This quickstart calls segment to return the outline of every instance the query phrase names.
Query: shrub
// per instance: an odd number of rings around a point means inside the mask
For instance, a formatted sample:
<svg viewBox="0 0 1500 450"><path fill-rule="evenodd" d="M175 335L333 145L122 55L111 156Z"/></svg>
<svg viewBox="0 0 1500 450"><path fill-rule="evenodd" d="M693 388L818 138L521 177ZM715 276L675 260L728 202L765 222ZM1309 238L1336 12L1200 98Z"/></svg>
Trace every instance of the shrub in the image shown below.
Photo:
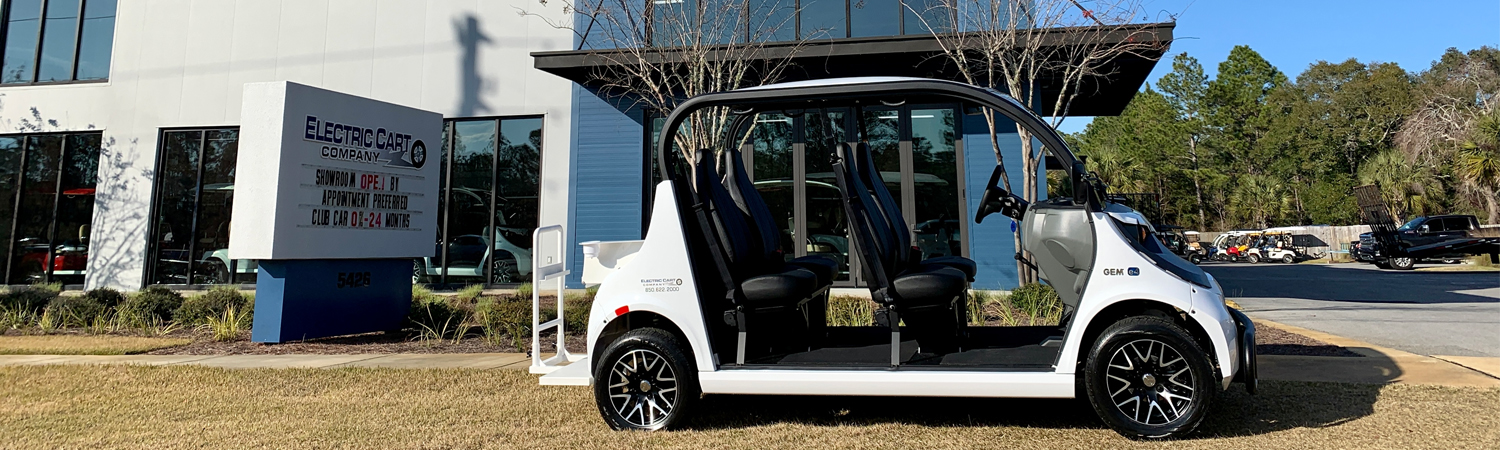
<svg viewBox="0 0 1500 450"><path fill-rule="evenodd" d="M91 325L107 312L107 307L93 298L86 296L59 296L54 298L46 307L44 314L50 314L56 321L57 327L83 327Z"/></svg>
<svg viewBox="0 0 1500 450"><path fill-rule="evenodd" d="M38 320L38 316L37 312L16 307L0 304L0 333L9 329L15 329L19 330L36 326Z"/></svg>
<svg viewBox="0 0 1500 450"><path fill-rule="evenodd" d="M44 285L38 284L5 293L1 304L9 308L17 310L38 313L42 311L54 298L58 297L60 290L60 285Z"/></svg>
<svg viewBox="0 0 1500 450"><path fill-rule="evenodd" d="M1056 315L1060 317L1062 309L1061 301L1054 289L1049 285L1041 283L1033 283L1022 286L1011 292L1008 300L1011 305L1021 312L1032 318L1032 322L1036 323L1038 319L1049 319Z"/></svg>
<svg viewBox="0 0 1500 450"><path fill-rule="evenodd" d="M969 292L967 306L968 324L983 325L986 321L986 311L987 307L993 300L991 293L986 291L976 291Z"/></svg>
<svg viewBox="0 0 1500 450"><path fill-rule="evenodd" d="M223 342L237 340L245 329L249 329L249 315L238 310L234 307L230 307L217 316L207 317L203 327L211 332L215 341Z"/></svg>
<svg viewBox="0 0 1500 450"><path fill-rule="evenodd" d="M875 306L873 300L857 297L840 295L830 297L828 307L828 325L833 326L868 326L873 324L873 317Z"/></svg>
<svg viewBox="0 0 1500 450"><path fill-rule="evenodd" d="M507 338L517 349L524 349L531 330L532 318L531 300L519 297L487 297L481 301L476 310L475 318L488 340L497 345ZM556 318L556 312L552 309L543 309L540 313L540 320L545 322Z"/></svg>
<svg viewBox="0 0 1500 450"><path fill-rule="evenodd" d="M523 298L528 298L532 297L533 293L534 286L530 283L521 283L516 289L516 296Z"/></svg>
<svg viewBox="0 0 1500 450"><path fill-rule="evenodd" d="M144 325L155 323L162 324L170 321L175 311L183 305L184 299L181 294L161 286L152 286L133 295L120 305L117 312L120 316L134 323Z"/></svg>
<svg viewBox="0 0 1500 450"><path fill-rule="evenodd" d="M85 292L82 296L90 298L108 308L114 309L126 301L128 298L125 294L113 289L107 288L98 288Z"/></svg>
<svg viewBox="0 0 1500 450"><path fill-rule="evenodd" d="M419 294L414 286L414 293L410 310L407 318L409 326L419 331L423 339L442 339L457 332L469 318L466 311L457 307L446 298L427 292Z"/></svg>
<svg viewBox="0 0 1500 450"><path fill-rule="evenodd" d="M565 299L564 329L572 333L585 333L588 324L589 316L593 301L593 296L587 295Z"/></svg>
<svg viewBox="0 0 1500 450"><path fill-rule="evenodd" d="M179 307L173 312L172 317L175 321L185 325L196 325L205 324L210 318L220 318L229 310L244 310L247 300L235 287L216 287L205 293L184 299Z"/></svg>

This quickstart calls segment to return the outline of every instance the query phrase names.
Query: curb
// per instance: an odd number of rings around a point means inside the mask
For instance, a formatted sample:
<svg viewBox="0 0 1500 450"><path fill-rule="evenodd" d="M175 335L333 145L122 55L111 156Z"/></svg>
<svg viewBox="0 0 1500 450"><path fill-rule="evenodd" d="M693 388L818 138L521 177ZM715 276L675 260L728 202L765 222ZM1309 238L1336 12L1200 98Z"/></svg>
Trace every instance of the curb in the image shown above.
<svg viewBox="0 0 1500 450"><path fill-rule="evenodd" d="M1425 356L1318 331L1258 318L1254 318L1255 322L1345 348L1364 357L1336 357L1269 355L1259 356L1259 373L1261 378L1269 380L1382 384L1416 384L1460 387L1500 388L1500 358Z"/></svg>

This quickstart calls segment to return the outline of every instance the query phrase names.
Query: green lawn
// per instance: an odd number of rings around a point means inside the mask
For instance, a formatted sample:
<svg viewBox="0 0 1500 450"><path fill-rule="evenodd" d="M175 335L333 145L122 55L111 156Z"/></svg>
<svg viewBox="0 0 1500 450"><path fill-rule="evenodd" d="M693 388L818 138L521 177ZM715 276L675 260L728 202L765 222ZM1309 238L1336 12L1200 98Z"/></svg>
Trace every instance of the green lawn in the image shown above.
<svg viewBox="0 0 1500 450"><path fill-rule="evenodd" d="M634 449L638 448L811 449L836 448L1204 448L1495 448L1500 442L1500 390L1334 384L1264 383L1261 396L1251 397L1236 388L1219 396L1207 422L1188 440L1168 443L1132 442L1102 428L1090 410L1073 401L953 399L710 396L686 430L660 433L618 433L603 426L587 388L538 387L534 377L521 371L320 369L272 370L229 370L195 367L88 366L0 367L0 447L31 448L566 448Z"/></svg>
<svg viewBox="0 0 1500 450"><path fill-rule="evenodd" d="M0 354L17 355L38 355L42 354L63 355L119 355L143 353L159 349L185 345L191 342L191 339L101 335L24 335L20 336L0 336Z"/></svg>

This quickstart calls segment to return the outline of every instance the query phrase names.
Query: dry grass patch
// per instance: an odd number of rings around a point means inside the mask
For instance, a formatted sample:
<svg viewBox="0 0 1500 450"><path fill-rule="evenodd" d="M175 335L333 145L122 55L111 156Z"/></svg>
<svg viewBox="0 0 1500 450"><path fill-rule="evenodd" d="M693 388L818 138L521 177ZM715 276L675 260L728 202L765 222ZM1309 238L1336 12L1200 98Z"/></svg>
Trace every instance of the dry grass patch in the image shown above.
<svg viewBox="0 0 1500 450"><path fill-rule="evenodd" d="M193 367L84 366L0 367L0 446L23 448L533 448L544 444L570 448L711 448L734 449L787 448L1204 448L1494 448L1500 441L1500 391L1394 385L1390 386L1267 382L1255 398L1236 388L1218 396L1207 421L1191 439L1168 443L1133 442L1103 428L1090 410L1078 401L1052 400L709 396L685 430L660 433L617 433L603 426L588 389L537 386L535 378L520 371L342 369L230 370Z"/></svg>
<svg viewBox="0 0 1500 450"><path fill-rule="evenodd" d="M25 355L53 354L58 355L120 355L144 353L155 350L186 345L190 343L192 339L105 335L20 335L18 336L0 336L0 354Z"/></svg>

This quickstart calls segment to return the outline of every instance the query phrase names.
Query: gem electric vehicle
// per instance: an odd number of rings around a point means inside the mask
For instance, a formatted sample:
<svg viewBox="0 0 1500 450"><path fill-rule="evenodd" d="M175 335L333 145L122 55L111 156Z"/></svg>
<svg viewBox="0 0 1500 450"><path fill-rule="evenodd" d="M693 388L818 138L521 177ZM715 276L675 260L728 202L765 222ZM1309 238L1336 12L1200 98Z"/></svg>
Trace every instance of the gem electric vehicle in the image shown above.
<svg viewBox="0 0 1500 450"><path fill-rule="evenodd" d="M958 104L967 115L986 107L1026 127L1068 180L1060 185L1070 192L1030 204L1001 186L998 166L982 195L973 226L1007 227L982 220L997 212L1018 222L1028 260L1060 296L1065 312L1058 326L992 327L967 324L965 307L976 263L960 256L923 257L897 204L875 167L867 144L838 137L804 147L809 157L829 160L850 226L851 253L876 305L872 327L826 326L827 299L840 265L817 255L797 258L781 247L780 230L748 176L737 144L680 156L672 138L656 146L663 181L657 185L646 240L628 242L629 255L612 254L607 263L587 262L586 267L607 267L608 273L583 275L601 281L587 324L588 351L569 365L534 354L533 368L548 385L591 385L604 420L615 429L657 430L685 422L701 394L722 394L1086 398L1106 424L1130 437L1157 438L1187 434L1201 421L1218 392L1239 381L1253 393L1256 387L1254 326L1246 316L1226 306L1221 288L1211 276L1163 247L1143 215L1107 201L1103 184L1070 152L1059 135L1020 103L991 90L949 81L881 77L791 82L689 98L667 117L661 136L675 136L691 114L716 108L729 112L733 136L742 136L758 113L804 118L809 135L836 136L812 129L832 126L833 111L907 104Z"/></svg>

